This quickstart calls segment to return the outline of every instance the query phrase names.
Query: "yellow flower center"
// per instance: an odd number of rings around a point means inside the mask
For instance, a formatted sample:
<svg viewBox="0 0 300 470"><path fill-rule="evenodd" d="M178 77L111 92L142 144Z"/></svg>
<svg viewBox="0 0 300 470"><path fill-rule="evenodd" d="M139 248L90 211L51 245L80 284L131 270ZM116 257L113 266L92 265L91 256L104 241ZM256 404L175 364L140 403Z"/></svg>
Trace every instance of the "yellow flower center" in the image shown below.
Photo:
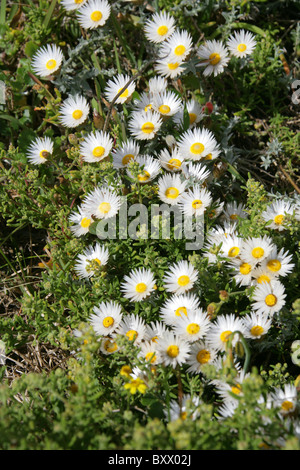
<svg viewBox="0 0 300 470"><path fill-rule="evenodd" d="M129 154L125 155L122 159L122 163L123 165L127 165L128 164L130 160L134 159L134 155L132 154Z"/></svg>
<svg viewBox="0 0 300 470"><path fill-rule="evenodd" d="M180 168L181 166L181 161L179 159L173 158L174 159L170 159L167 165L170 170L172 170L176 168Z"/></svg>
<svg viewBox="0 0 300 470"><path fill-rule="evenodd" d="M78 109L79 110L74 110L72 114L72 117L76 120L80 119L83 115L83 112L82 111Z"/></svg>
<svg viewBox="0 0 300 470"><path fill-rule="evenodd" d="M253 336L260 336L262 335L264 331L263 327L259 325L256 325L252 327L250 331Z"/></svg>
<svg viewBox="0 0 300 470"><path fill-rule="evenodd" d="M212 153L210 153L206 155L204 159L207 160L212 160L213 156L212 158Z"/></svg>
<svg viewBox="0 0 300 470"><path fill-rule="evenodd" d="M284 215L280 214L281 215L276 215L274 219L275 224L277 225L281 225L283 223L284 219Z"/></svg>
<svg viewBox="0 0 300 470"><path fill-rule="evenodd" d="M288 400L285 400L281 405L282 410L286 411L287 412L293 409L294 406L292 402Z"/></svg>
<svg viewBox="0 0 300 470"><path fill-rule="evenodd" d="M141 293L145 292L147 288L147 285L145 283L141 282L142 283L138 283L136 286L136 292Z"/></svg>
<svg viewBox="0 0 300 470"><path fill-rule="evenodd" d="M80 4L84 1L82 0L74 0L75 2L75 4Z"/></svg>
<svg viewBox="0 0 300 470"><path fill-rule="evenodd" d="M180 413L180 417L182 420L186 420L187 416L187 412L185 411L184 411Z"/></svg>
<svg viewBox="0 0 300 470"><path fill-rule="evenodd" d="M203 204L201 200L194 200L192 203L193 210L194 209L199 209L202 205Z"/></svg>
<svg viewBox="0 0 300 470"><path fill-rule="evenodd" d="M157 32L160 36L163 36L168 33L169 29L166 25L162 25L158 27Z"/></svg>
<svg viewBox="0 0 300 470"><path fill-rule="evenodd" d="M189 118L190 124L192 124L196 121L197 115L198 114L193 113L189 113Z"/></svg>
<svg viewBox="0 0 300 470"><path fill-rule="evenodd" d="M56 60L55 59L51 59L47 61L46 64L46 68L49 70L51 70L55 68L57 64Z"/></svg>
<svg viewBox="0 0 300 470"><path fill-rule="evenodd" d="M235 247L237 246L230 248L228 252L228 256L231 257L235 257L239 254L240 250L239 247Z"/></svg>
<svg viewBox="0 0 300 470"><path fill-rule="evenodd" d="M198 351L196 358L197 360L200 364L204 364L207 363L210 359L211 356L209 351L205 349Z"/></svg>
<svg viewBox="0 0 300 470"><path fill-rule="evenodd" d="M187 308L183 306L184 307L180 307L175 310L175 315L181 317L181 314L183 314L187 316Z"/></svg>
<svg viewBox="0 0 300 470"><path fill-rule="evenodd" d="M90 15L91 20L96 22L100 21L103 15L102 14L100 11L96 10L97 11L92 12L91 17Z"/></svg>
<svg viewBox="0 0 300 470"><path fill-rule="evenodd" d="M184 54L186 50L185 46L184 45L180 45L176 47L174 51L174 52L176 56L180 56Z"/></svg>
<svg viewBox="0 0 300 470"><path fill-rule="evenodd" d="M151 122L148 122L144 123L141 127L141 129L144 133L149 134L153 132L155 127L153 123Z"/></svg>
<svg viewBox="0 0 300 470"><path fill-rule="evenodd" d="M270 282L270 277L264 274L262 275L257 278L257 282L260 284L264 282Z"/></svg>
<svg viewBox="0 0 300 470"><path fill-rule="evenodd" d="M130 366L129 365L126 365L122 366L120 371L120 375L127 377L129 377L132 372L132 370Z"/></svg>
<svg viewBox="0 0 300 470"><path fill-rule="evenodd" d="M167 65L170 70L175 70L177 67L178 69L179 63L175 62L176 63L168 63Z"/></svg>
<svg viewBox="0 0 300 470"><path fill-rule="evenodd" d="M243 263L241 264L239 269L241 274L246 275L250 273L251 269L251 265L247 263Z"/></svg>
<svg viewBox="0 0 300 470"><path fill-rule="evenodd" d="M155 336L151 338L151 342L157 343L158 336Z"/></svg>
<svg viewBox="0 0 300 470"><path fill-rule="evenodd" d="M279 271L281 268L281 263L280 261L276 259L272 259L267 262L267 266L270 271L275 272Z"/></svg>
<svg viewBox="0 0 300 470"><path fill-rule="evenodd" d="M98 158L103 156L105 152L105 148L101 146L98 146L94 148L92 152L93 156Z"/></svg>
<svg viewBox="0 0 300 470"><path fill-rule="evenodd" d="M80 225L84 228L85 228L89 227L91 223L91 219L85 217L85 218L82 219Z"/></svg>
<svg viewBox="0 0 300 470"><path fill-rule="evenodd" d="M197 155L201 154L204 150L205 149L204 144L196 142L198 143L194 143L190 148L190 152L193 154Z"/></svg>
<svg viewBox="0 0 300 470"><path fill-rule="evenodd" d="M146 112L150 110L152 110L152 104L147 104L149 105L145 106L144 111Z"/></svg>
<svg viewBox="0 0 300 470"><path fill-rule="evenodd" d="M247 48L246 44L242 43L237 46L237 50L240 52L244 52Z"/></svg>
<svg viewBox="0 0 300 470"><path fill-rule="evenodd" d="M266 306L267 305L271 307L274 306L277 302L277 297L273 294L268 294L265 299Z"/></svg>
<svg viewBox="0 0 300 470"><path fill-rule="evenodd" d="M106 329L107 328L113 325L114 323L114 318L110 316L103 318L103 325Z"/></svg>
<svg viewBox="0 0 300 470"><path fill-rule="evenodd" d="M100 266L101 265L101 261L97 258L95 258L94 257L93 262L95 262Z"/></svg>
<svg viewBox="0 0 300 470"><path fill-rule="evenodd" d="M171 108L167 105L162 105L158 108L160 113L163 114L168 114L170 112Z"/></svg>
<svg viewBox="0 0 300 470"><path fill-rule="evenodd" d="M237 214L231 214L230 217L231 220L237 220L238 216Z"/></svg>
<svg viewBox="0 0 300 470"><path fill-rule="evenodd" d="M105 351L109 352L110 353L116 351L118 348L117 344L109 339L105 341L104 346Z"/></svg>
<svg viewBox="0 0 300 470"><path fill-rule="evenodd" d="M257 259L261 258L264 254L264 249L260 247L257 247L252 250L252 256Z"/></svg>
<svg viewBox="0 0 300 470"><path fill-rule="evenodd" d="M179 349L177 345L170 345L167 349L167 353L169 357L173 358L177 357L179 353Z"/></svg>
<svg viewBox="0 0 300 470"><path fill-rule="evenodd" d="M211 66L212 65L216 65L220 62L221 58L221 56L217 53L213 53L211 54L210 54L209 58Z"/></svg>
<svg viewBox="0 0 300 470"><path fill-rule="evenodd" d="M200 326L199 325L195 323L192 323L188 325L186 329L187 333L193 335L198 333L200 329Z"/></svg>
<svg viewBox="0 0 300 470"><path fill-rule="evenodd" d="M228 330L227 330L223 332L222 332L220 336L221 341L223 342L227 342L229 339L230 334L231 336L232 331Z"/></svg>
<svg viewBox="0 0 300 470"><path fill-rule="evenodd" d="M184 286L189 285L187 284L191 281L190 280L189 276L185 275L183 275L178 278L178 285L180 286Z"/></svg>
<svg viewBox="0 0 300 470"><path fill-rule="evenodd" d="M231 392L235 394L235 395L239 395L241 392L241 388L240 384L237 384L231 387Z"/></svg>
<svg viewBox="0 0 300 470"><path fill-rule="evenodd" d="M150 173L145 170L144 169L143 173L142 173L138 175L138 179L141 183L142 182L148 181L150 177Z"/></svg>
<svg viewBox="0 0 300 470"><path fill-rule="evenodd" d="M130 341L134 341L137 337L138 335L137 331L133 330L130 330L126 332L126 335Z"/></svg>
<svg viewBox="0 0 300 470"><path fill-rule="evenodd" d="M110 203L106 202L102 202L99 206L98 208L99 212L101 212L103 214L107 214L111 210L111 206Z"/></svg>
<svg viewBox="0 0 300 470"><path fill-rule="evenodd" d="M46 150L41 150L39 154L40 158L45 159L46 159L49 154L50 153Z"/></svg>
<svg viewBox="0 0 300 470"><path fill-rule="evenodd" d="M178 189L174 187L172 187L168 188L165 192L165 196L168 198L172 199L176 199L179 195L179 191Z"/></svg>
<svg viewBox="0 0 300 470"><path fill-rule="evenodd" d="M148 352L145 356L146 361L150 361L150 363L154 363L156 360L156 356L154 352L154 351L152 352Z"/></svg>
<svg viewBox="0 0 300 470"><path fill-rule="evenodd" d="M127 87L122 94L121 93L120 98L124 98L128 97L129 92ZM122 89L123 88L120 88L117 93L118 94Z"/></svg>

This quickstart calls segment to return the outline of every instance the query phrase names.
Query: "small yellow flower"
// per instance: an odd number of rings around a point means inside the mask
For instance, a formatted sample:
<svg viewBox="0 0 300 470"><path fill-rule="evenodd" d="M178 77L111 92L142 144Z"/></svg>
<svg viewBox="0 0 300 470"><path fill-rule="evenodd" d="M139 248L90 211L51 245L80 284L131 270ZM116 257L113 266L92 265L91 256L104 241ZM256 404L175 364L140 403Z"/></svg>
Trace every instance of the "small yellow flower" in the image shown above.
<svg viewBox="0 0 300 470"><path fill-rule="evenodd" d="M122 366L120 371L120 375L127 377L129 377L132 372L132 370L130 366L129 365L126 365Z"/></svg>
<svg viewBox="0 0 300 470"><path fill-rule="evenodd" d="M143 394L146 392L147 386L142 379L138 378L134 379L132 378L130 382L125 384L124 387L125 389L129 389L129 390L131 394L135 394L138 391Z"/></svg>

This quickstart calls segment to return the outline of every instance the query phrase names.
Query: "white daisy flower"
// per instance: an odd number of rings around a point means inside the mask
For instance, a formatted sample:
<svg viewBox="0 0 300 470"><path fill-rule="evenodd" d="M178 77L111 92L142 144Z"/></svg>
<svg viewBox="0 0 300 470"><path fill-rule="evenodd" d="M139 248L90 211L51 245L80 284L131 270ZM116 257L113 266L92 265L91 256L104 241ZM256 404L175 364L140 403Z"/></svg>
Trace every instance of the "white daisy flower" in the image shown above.
<svg viewBox="0 0 300 470"><path fill-rule="evenodd" d="M156 345L154 342L144 341L139 345L140 349L140 352L138 353L138 357L141 358L147 362L152 365L155 365L161 362L160 354L157 350Z"/></svg>
<svg viewBox="0 0 300 470"><path fill-rule="evenodd" d="M284 252L284 248L280 249L279 253L276 245L267 257L263 261L261 265L262 267L272 274L276 276L285 276L289 274L293 269L295 265L294 263L291 263L292 255L289 255L288 252Z"/></svg>
<svg viewBox="0 0 300 470"><path fill-rule="evenodd" d="M298 398L297 387L293 384L285 384L283 389L276 387L272 393L271 391L271 398L275 407L278 407L282 415L285 416L294 412L297 406Z"/></svg>
<svg viewBox="0 0 300 470"><path fill-rule="evenodd" d="M241 370L234 378L227 382L222 380L217 379L210 382L215 385L216 391L224 401L226 403L234 401L235 402L239 400L239 397L243 396L243 380L251 375L248 373L246 374Z"/></svg>
<svg viewBox="0 0 300 470"><path fill-rule="evenodd" d="M211 322L206 312L205 312L200 308L192 311L188 311L186 316L177 317L176 322L173 327L174 334L185 339L185 340L189 342L193 342L197 341L201 339L206 335L211 325Z"/></svg>
<svg viewBox="0 0 300 470"><path fill-rule="evenodd" d="M265 282L269 282L275 279L277 277L265 267L260 266L256 266L253 270L252 272L253 284L254 285L260 284Z"/></svg>
<svg viewBox="0 0 300 470"><path fill-rule="evenodd" d="M231 259L236 258L240 256L241 248L243 244L243 240L242 238L235 235L228 235L228 237L227 238L223 240L222 245L220 248L220 255L222 255L226 257Z"/></svg>
<svg viewBox="0 0 300 470"><path fill-rule="evenodd" d="M199 308L199 298L194 294L188 293L186 294L179 294L181 295L174 294L168 299L164 303L161 308L160 311L161 318L164 323L170 326L175 325L178 318L186 317L188 313L193 311Z"/></svg>
<svg viewBox="0 0 300 470"><path fill-rule="evenodd" d="M80 278L89 278L95 275L100 269L107 264L109 257L109 250L98 243L94 246L87 247L82 254L79 255L76 259L76 263L74 267L76 272Z"/></svg>
<svg viewBox="0 0 300 470"><path fill-rule="evenodd" d="M119 347L114 339L109 337L104 337L106 338L103 338L100 344L100 351L105 355L109 355L119 350Z"/></svg>
<svg viewBox="0 0 300 470"><path fill-rule="evenodd" d="M247 314L241 319L244 324L245 328L245 337L252 339L259 339L267 334L272 325L272 319L268 318L265 314L254 312L250 312L252 313Z"/></svg>
<svg viewBox="0 0 300 470"><path fill-rule="evenodd" d="M162 167L171 172L176 172L180 170L181 169L184 158L179 152L177 148L173 148L170 152L168 149L162 149L159 155L159 159Z"/></svg>
<svg viewBox="0 0 300 470"><path fill-rule="evenodd" d="M175 20L170 14L165 12L155 13L151 18L146 21L144 28L146 38L151 42L156 43L160 43L164 41L171 36L175 29Z"/></svg>
<svg viewBox="0 0 300 470"><path fill-rule="evenodd" d="M159 113L154 111L150 113L144 111L140 112L132 112L128 125L130 132L136 139L141 140L148 140L153 139L159 130L162 124L162 120Z"/></svg>
<svg viewBox="0 0 300 470"><path fill-rule="evenodd" d="M180 200L184 191L185 191L187 183L181 180L180 175L176 174L171 175L167 174L159 178L158 183L158 195L160 199L168 204L173 205L177 204Z"/></svg>
<svg viewBox="0 0 300 470"><path fill-rule="evenodd" d="M195 160L200 160L212 151L212 150L217 144L216 140L212 132L204 128L204 129L195 128L193 129L189 129L183 133L179 139L178 144L178 148L181 153L188 159Z"/></svg>
<svg viewBox="0 0 300 470"><path fill-rule="evenodd" d="M265 235L262 237L256 237L245 239L242 248L241 246L241 251L240 255L242 259L246 262L250 264L256 264L264 260L270 254L272 249L273 249L274 245L271 238Z"/></svg>
<svg viewBox="0 0 300 470"><path fill-rule="evenodd" d="M217 351L210 346L205 340L199 340L191 344L190 355L186 362L187 365L189 366L187 370L188 373L197 374L203 373L203 366L206 364L210 364L216 359Z"/></svg>
<svg viewBox="0 0 300 470"><path fill-rule="evenodd" d="M231 278L235 279L237 285L242 286L250 286L252 281L252 273L255 265L246 262L242 259L238 258L235 258L231 259L230 263L228 263L229 267L234 269L234 271Z"/></svg>
<svg viewBox="0 0 300 470"><path fill-rule="evenodd" d="M185 363L189 356L190 348L190 344L182 338L176 336L171 332L166 332L162 337L158 338L157 345L157 349L160 354L162 362L165 366L171 365L174 369L178 365Z"/></svg>
<svg viewBox="0 0 300 470"><path fill-rule="evenodd" d="M191 35L185 30L179 31L181 30L176 30L161 46L159 51L159 55L161 58L168 57L167 59L175 62L179 60L181 62L185 60L192 50L193 44Z"/></svg>
<svg viewBox="0 0 300 470"><path fill-rule="evenodd" d="M268 283L263 283L256 286L251 299L253 301L252 306L253 310L271 317L276 313L280 311L285 304L285 300L284 300L286 296L284 287L280 281L276 280Z"/></svg>
<svg viewBox="0 0 300 470"><path fill-rule="evenodd" d="M212 197L210 192L205 188L203 188L198 184L192 186L192 188L187 190L182 196L179 202L179 207L183 214L190 216L199 216L203 214L208 206L212 203Z"/></svg>
<svg viewBox="0 0 300 470"><path fill-rule="evenodd" d="M82 209L87 213L93 215L97 219L107 219L115 216L118 212L122 202L120 197L116 193L105 186L101 187L98 187L86 196L82 204Z"/></svg>
<svg viewBox="0 0 300 470"><path fill-rule="evenodd" d="M106 301L99 303L99 306L94 306L93 311L94 313L90 316L89 320L96 334L102 336L108 336L115 332L120 323L122 319L122 311L121 307L117 302L113 301Z"/></svg>
<svg viewBox="0 0 300 470"><path fill-rule="evenodd" d="M237 334L232 335L232 333L236 333L238 330L241 334L245 334L245 327L240 318L234 316L234 314L218 315L216 319L211 325L211 327L206 337L206 340L211 347L219 351L226 351L229 339L233 348L239 340L239 335Z"/></svg>
<svg viewBox="0 0 300 470"><path fill-rule="evenodd" d="M202 185L206 179L210 176L210 172L205 166L200 163L187 162L183 164L182 169L184 175L187 180L191 180L193 184L197 183L200 185Z"/></svg>
<svg viewBox="0 0 300 470"><path fill-rule="evenodd" d="M161 169L161 166L158 160L153 158L152 156L145 155L143 156L139 156L134 159L133 165L139 166L139 171L137 175L138 176L134 176L131 163L127 169L128 176L135 180L136 180L140 183L147 183L153 180L159 173Z"/></svg>
<svg viewBox="0 0 300 470"><path fill-rule="evenodd" d="M78 20L81 26L85 29L94 29L105 24L110 15L111 11L111 7L109 3L105 0L90 0L80 8L77 13Z"/></svg>
<svg viewBox="0 0 300 470"><path fill-rule="evenodd" d="M173 117L174 122L180 127L183 127L184 123L184 114L185 106L187 112L189 116L189 127L191 128L195 126L199 123L204 116L203 109L201 105L196 101L196 100L192 99L183 104L182 104L180 108L176 114Z"/></svg>
<svg viewBox="0 0 300 470"><path fill-rule="evenodd" d="M294 210L292 206L288 203L284 201L280 200L275 200L266 210L262 212L261 217L267 222L272 222L268 223L267 227L275 230L282 231L286 229L285 222L287 214L292 215Z"/></svg>
<svg viewBox="0 0 300 470"><path fill-rule="evenodd" d="M107 84L104 91L104 94L107 100L110 104L114 99L121 91L126 85L130 81L130 77L127 75L119 74L112 79L108 80ZM122 104L126 102L131 96L135 90L135 83L133 80L116 100L115 103L118 104Z"/></svg>
<svg viewBox="0 0 300 470"><path fill-rule="evenodd" d="M223 214L224 218L228 221L233 221L238 220L239 217L244 219L248 217L248 215L245 209L245 205L242 203L237 203L236 201L232 201L234 202L227 203L224 209Z"/></svg>
<svg viewBox="0 0 300 470"><path fill-rule="evenodd" d="M61 4L64 8L65 10L69 11L76 10L81 7L85 4L87 0L61 0Z"/></svg>
<svg viewBox="0 0 300 470"><path fill-rule="evenodd" d="M90 109L89 105L86 99L81 96L77 95L74 97L70 96L62 105L60 108L60 114L59 119L62 124L66 127L70 128L74 128L80 125L87 119Z"/></svg>
<svg viewBox="0 0 300 470"><path fill-rule="evenodd" d="M221 41L213 40L208 40L204 45L199 46L197 53L198 56L201 61L198 65L205 68L203 72L203 76L208 76L212 75L216 76L224 71L224 69L227 65L230 59L228 55L228 51Z"/></svg>
<svg viewBox="0 0 300 470"><path fill-rule="evenodd" d="M94 221L92 217L88 214L84 212L81 208L79 208L79 212L75 212L75 211L70 214L69 219L73 224L70 228L72 232L76 237L80 237L85 234L89 232L89 229L91 225Z"/></svg>
<svg viewBox="0 0 300 470"><path fill-rule="evenodd" d="M174 92L170 91L165 91L165 92L157 94L153 96L153 103L152 101L153 108L156 112L160 113L161 117L167 117L172 116L177 113L179 109L181 104L181 100Z"/></svg>
<svg viewBox="0 0 300 470"><path fill-rule="evenodd" d="M153 321L146 325L145 338L144 336L145 341L156 343L157 343L158 337L162 337L168 330L167 326L163 323L159 321Z"/></svg>
<svg viewBox="0 0 300 470"><path fill-rule="evenodd" d="M131 271L130 275L125 275L121 287L124 296L132 301L142 301L147 297L155 290L156 282L152 273L150 270L143 268L139 268Z"/></svg>
<svg viewBox="0 0 300 470"><path fill-rule="evenodd" d="M162 93L167 90L166 89L168 85L167 79L163 77L159 76L155 76L150 79L149 78L148 86L149 90L149 94L153 96L154 95L158 93Z"/></svg>
<svg viewBox="0 0 300 470"><path fill-rule="evenodd" d="M91 163L100 161L109 155L113 145L113 140L107 132L99 131L98 130L93 133L88 134L84 139L84 140L80 145L80 152L85 162L89 162Z"/></svg>
<svg viewBox="0 0 300 470"><path fill-rule="evenodd" d="M169 404L170 406L170 422L180 419L185 421L188 417L193 420L197 419L199 416L199 412L197 408L200 404L200 398L197 396L191 397L191 394L184 394L182 397L182 401L181 406L176 400L172 399ZM164 414L166 419L169 421L168 410L164 409Z"/></svg>
<svg viewBox="0 0 300 470"><path fill-rule="evenodd" d="M158 74L164 77L172 79L176 78L181 75L181 74L184 70L184 67L182 66L182 62L178 60L177 61L173 61L167 58L165 59L158 59L154 65L154 68Z"/></svg>
<svg viewBox="0 0 300 470"><path fill-rule="evenodd" d="M222 202L221 203L220 198L219 198L215 200L214 201L209 209L208 208L207 214L210 220L211 219L217 219L222 212L224 207L224 202ZM198 165L201 167L201 166L199 163Z"/></svg>
<svg viewBox="0 0 300 470"><path fill-rule="evenodd" d="M163 278L164 286L166 291L178 294L179 295L184 293L188 291L192 288L198 277L198 272L191 263L185 260L176 262L172 265L166 273Z"/></svg>
<svg viewBox="0 0 300 470"><path fill-rule="evenodd" d="M134 314L127 314L129 315L124 315L115 333L127 336L128 340L132 342L136 345L140 344L144 338L146 325L143 319L138 316Z"/></svg>
<svg viewBox="0 0 300 470"><path fill-rule="evenodd" d="M52 155L53 151L53 144L52 140L48 137L40 138L39 136L29 147L27 151L27 157L30 162L31 163L35 165L44 164L47 160L48 157Z"/></svg>
<svg viewBox="0 0 300 470"><path fill-rule="evenodd" d="M113 162L113 166L116 168L126 168L126 167L130 161L134 160L139 154L140 150L140 146L134 140L130 139L128 139L128 140L122 143L118 148L113 150L112 152Z"/></svg>
<svg viewBox="0 0 300 470"><path fill-rule="evenodd" d="M239 403L238 399L234 401L227 401L223 403L218 408L217 412L218 414L217 419L221 420L224 419L233 417L237 407L238 407Z"/></svg>
<svg viewBox="0 0 300 470"><path fill-rule="evenodd" d="M56 72L60 67L64 58L61 48L54 44L40 47L32 58L31 66L35 73L40 77L45 78Z"/></svg>
<svg viewBox="0 0 300 470"><path fill-rule="evenodd" d="M239 58L243 58L247 56L247 55L251 55L256 45L255 36L249 32L242 29L243 30L237 31L230 35L227 41L227 46L230 53L234 56Z"/></svg>
<svg viewBox="0 0 300 470"><path fill-rule="evenodd" d="M140 112L144 111L147 112L151 112L153 109L153 99L152 95L149 94L151 93L142 92L139 97L139 98L134 100L133 103L133 112Z"/></svg>

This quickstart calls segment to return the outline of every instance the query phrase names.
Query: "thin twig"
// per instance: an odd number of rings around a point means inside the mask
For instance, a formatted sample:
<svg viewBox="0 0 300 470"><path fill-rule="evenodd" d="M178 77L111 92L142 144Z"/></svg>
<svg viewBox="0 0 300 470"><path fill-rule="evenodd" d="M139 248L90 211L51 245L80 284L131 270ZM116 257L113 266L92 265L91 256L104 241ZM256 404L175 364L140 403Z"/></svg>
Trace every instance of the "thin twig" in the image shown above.
<svg viewBox="0 0 300 470"><path fill-rule="evenodd" d="M281 171L290 183L298 193L299 195L300 193L300 189L297 185L292 179L290 176L285 170L282 166L283 165L279 164L279 167Z"/></svg>

